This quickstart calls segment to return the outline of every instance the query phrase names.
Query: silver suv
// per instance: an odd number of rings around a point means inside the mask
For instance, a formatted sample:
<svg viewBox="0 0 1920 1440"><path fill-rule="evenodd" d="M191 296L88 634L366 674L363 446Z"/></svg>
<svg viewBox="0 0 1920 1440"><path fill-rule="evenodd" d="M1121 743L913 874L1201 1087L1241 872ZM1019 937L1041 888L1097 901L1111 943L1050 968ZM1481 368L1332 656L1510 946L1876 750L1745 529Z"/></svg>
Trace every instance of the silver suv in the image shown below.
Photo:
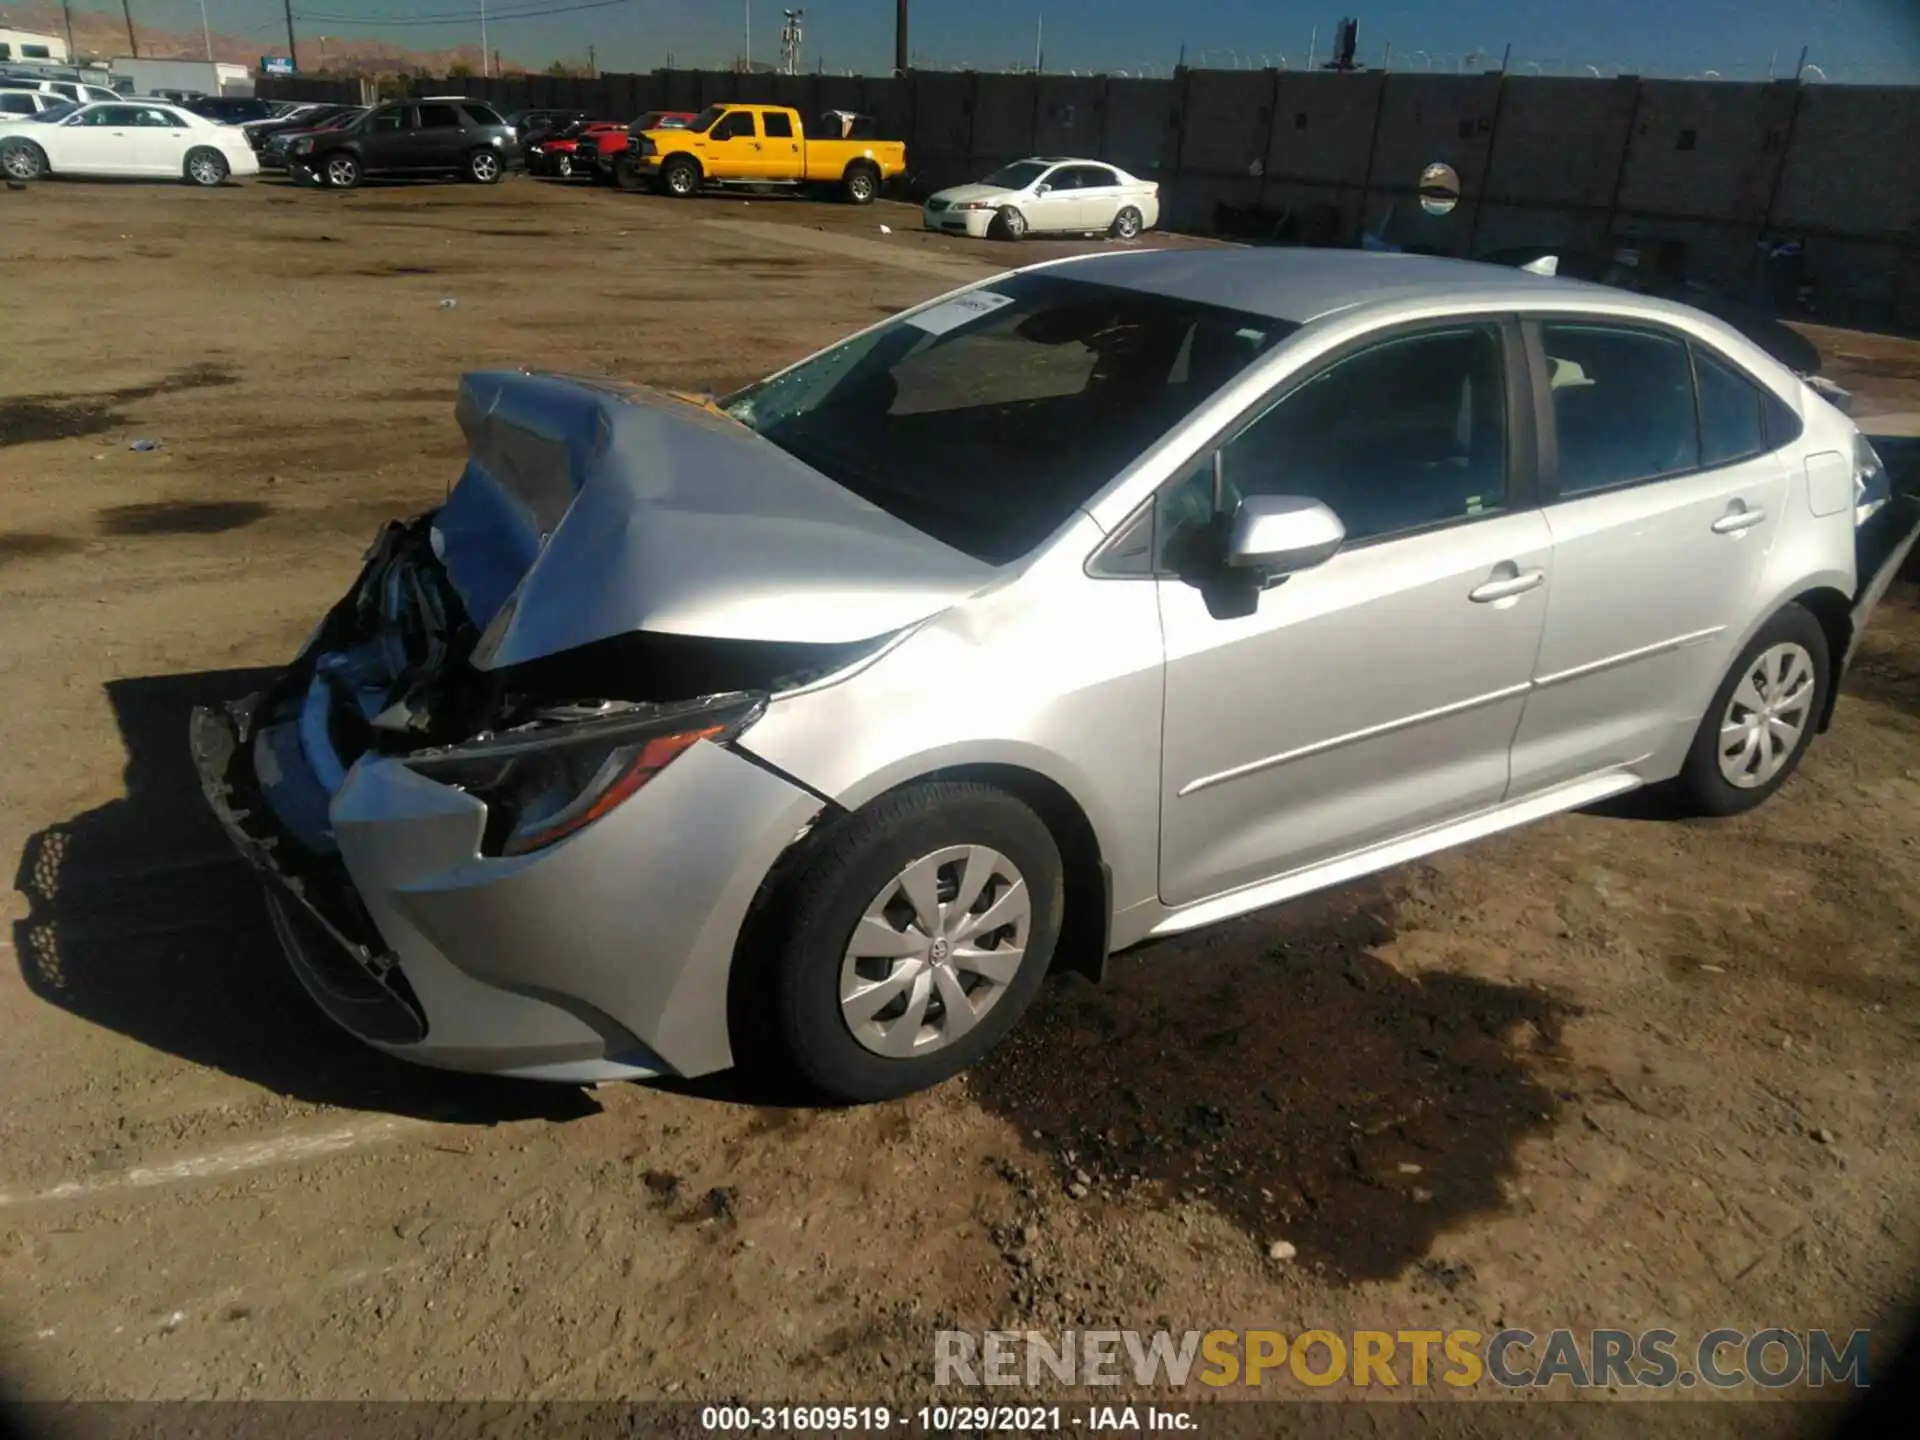
<svg viewBox="0 0 1920 1440"><path fill-rule="evenodd" d="M718 402L520 373L468 375L458 407L471 459L443 507L383 531L359 580L272 689L192 727L209 799L268 884L287 954L323 1010L381 1049L436 1065L577 1082L718 1070L745 1054L777 1056L826 1096L873 1100L938 1082L981 1056L1013 1026L1051 966L1098 970L1109 954L1646 785L1708 815L1746 810L1782 785L1827 717L1866 616L1914 539L1916 518L1848 419L1726 325L1685 307L1595 286L1416 256L1255 250L1116 254L1031 267L928 302Z"/></svg>

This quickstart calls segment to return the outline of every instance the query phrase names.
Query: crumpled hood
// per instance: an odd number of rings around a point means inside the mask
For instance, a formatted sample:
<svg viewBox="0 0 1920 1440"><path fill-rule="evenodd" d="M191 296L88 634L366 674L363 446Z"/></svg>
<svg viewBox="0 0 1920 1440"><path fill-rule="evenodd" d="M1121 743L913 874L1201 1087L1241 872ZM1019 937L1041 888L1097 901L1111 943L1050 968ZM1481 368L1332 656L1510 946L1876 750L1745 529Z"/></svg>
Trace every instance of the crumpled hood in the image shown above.
<svg viewBox="0 0 1920 1440"><path fill-rule="evenodd" d="M968 203L983 202L1003 203L1026 195L1027 191L1018 191L977 183L972 183L936 192L932 198L943 200L951 206Z"/></svg>
<svg viewBox="0 0 1920 1440"><path fill-rule="evenodd" d="M884 635L944 609L990 582L994 570L885 513L729 418L666 395L594 381L514 372L480 372L464 376L456 413L469 444L469 463L434 523L434 549L475 626L495 631L474 663L490 669L514 665L631 631L725 639L838 644Z"/></svg>

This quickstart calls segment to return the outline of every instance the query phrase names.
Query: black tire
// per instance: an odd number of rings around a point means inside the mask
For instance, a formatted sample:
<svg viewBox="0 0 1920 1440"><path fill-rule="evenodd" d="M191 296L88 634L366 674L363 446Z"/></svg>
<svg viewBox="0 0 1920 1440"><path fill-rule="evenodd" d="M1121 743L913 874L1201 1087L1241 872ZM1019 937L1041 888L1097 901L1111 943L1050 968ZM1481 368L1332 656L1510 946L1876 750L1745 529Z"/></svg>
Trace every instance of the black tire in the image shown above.
<svg viewBox="0 0 1920 1440"><path fill-rule="evenodd" d="M357 157L346 151L337 151L319 158L314 164L314 172L323 188L352 189L360 183L364 172Z"/></svg>
<svg viewBox="0 0 1920 1440"><path fill-rule="evenodd" d="M206 188L213 188L224 184L230 176L230 167L224 155L210 147L197 147L187 152L183 167L183 177L187 183Z"/></svg>
<svg viewBox="0 0 1920 1440"><path fill-rule="evenodd" d="M554 159L552 163L554 175L562 179L571 179L574 173L572 157L562 153Z"/></svg>
<svg viewBox="0 0 1920 1440"><path fill-rule="evenodd" d="M697 195L701 189L702 179L700 168L696 162L684 156L675 156L668 159L660 168L660 183L665 193L676 198L686 199Z"/></svg>
<svg viewBox="0 0 1920 1440"><path fill-rule="evenodd" d="M648 180L631 158L623 155L614 162L612 180L621 190L635 193L648 187Z"/></svg>
<svg viewBox="0 0 1920 1440"><path fill-rule="evenodd" d="M758 992L773 1009L766 1031L801 1079L834 1101L861 1103L890 1099L940 1083L975 1062L1001 1041L1027 1008L1049 968L1064 912L1063 866L1052 833L1031 809L1005 792L978 783L935 781L910 786L883 797L825 833L782 887L771 984ZM991 847L1012 862L1026 882L1031 915L1023 958L1004 991L965 1033L927 1054L902 1059L880 1055L859 1042L841 1010L840 979L848 944L865 909L906 866L945 847L969 844Z"/></svg>
<svg viewBox="0 0 1920 1440"><path fill-rule="evenodd" d="M849 167L843 176L842 190L846 200L852 204L861 205L871 204L879 193L880 183L879 175L870 165L856 164Z"/></svg>
<svg viewBox="0 0 1920 1440"><path fill-rule="evenodd" d="M1688 814L1721 817L1742 813L1759 805L1779 789L1796 770L1813 738L1831 681L1830 651L1825 631L1810 611L1791 603L1774 615L1743 649L1718 688L1702 720L1680 774L1665 789L1677 808ZM1800 717L1799 733L1779 767L1767 779L1747 787L1734 784L1722 773L1720 745L1721 728L1733 713L1736 692L1754 671L1762 656L1779 646L1795 646L1805 653L1813 675L1801 702L1790 713Z"/></svg>
<svg viewBox="0 0 1920 1440"><path fill-rule="evenodd" d="M11 138L0 146L0 171L9 181L28 182L44 178L49 172L46 154L37 144L23 139Z"/></svg>
<svg viewBox="0 0 1920 1440"><path fill-rule="evenodd" d="M1126 206L1118 212L1108 231L1109 237L1127 240L1136 239L1144 231L1144 217L1136 207Z"/></svg>
<svg viewBox="0 0 1920 1440"><path fill-rule="evenodd" d="M995 215L989 233L995 238L1012 241L1023 239L1027 232L1027 225L1023 213L1013 206L1003 206Z"/></svg>
<svg viewBox="0 0 1920 1440"><path fill-rule="evenodd" d="M477 147L468 153L464 162L463 175L470 181L481 184L496 184L505 176L506 163L497 152L488 147Z"/></svg>

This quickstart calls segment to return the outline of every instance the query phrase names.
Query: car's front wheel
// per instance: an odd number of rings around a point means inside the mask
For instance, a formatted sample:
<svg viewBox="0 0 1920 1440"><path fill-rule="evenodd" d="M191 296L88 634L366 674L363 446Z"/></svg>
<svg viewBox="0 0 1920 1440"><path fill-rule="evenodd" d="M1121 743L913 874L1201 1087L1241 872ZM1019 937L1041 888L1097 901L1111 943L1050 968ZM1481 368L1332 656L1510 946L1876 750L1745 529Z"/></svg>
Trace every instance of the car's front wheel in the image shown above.
<svg viewBox="0 0 1920 1440"><path fill-rule="evenodd" d="M998 1043L1020 1018L1048 970L1064 911L1064 877L1059 850L1048 828L1028 806L1002 791L978 783L937 781L907 787L883 797L828 831L785 884L771 1002L774 1036L800 1076L830 1098L857 1103L892 1098L937 1084L977 1061Z"/></svg>
<svg viewBox="0 0 1920 1440"><path fill-rule="evenodd" d="M991 232L998 238L1015 241L1022 239L1027 231L1027 223L1022 212L1013 206L1004 206L995 214Z"/></svg>
<svg viewBox="0 0 1920 1440"><path fill-rule="evenodd" d="M573 162L570 156L563 154L554 159L553 164L554 173L560 178L565 179L571 178L574 172Z"/></svg>
<svg viewBox="0 0 1920 1440"><path fill-rule="evenodd" d="M1781 787L1796 769L1814 736L1830 682L1830 652L1826 634L1818 620L1805 608L1790 603L1775 614L1747 644L1721 684L1702 721L1680 775L1673 782L1674 797L1691 813L1719 816L1735 815L1757 806Z"/></svg>
<svg viewBox="0 0 1920 1440"><path fill-rule="evenodd" d="M37 180L48 172L46 156L39 146L30 141L15 138L0 146L0 170L10 181L23 182Z"/></svg>
<svg viewBox="0 0 1920 1440"><path fill-rule="evenodd" d="M319 167L318 174L322 184L333 188L350 189L359 184L362 173L360 164L355 156L346 152L337 152L324 158Z"/></svg>
<svg viewBox="0 0 1920 1440"><path fill-rule="evenodd" d="M465 170L468 178L479 184L493 184L500 180L504 172L503 162L497 153L487 148L476 148L467 155Z"/></svg>
<svg viewBox="0 0 1920 1440"><path fill-rule="evenodd" d="M667 161L661 170L661 183L666 193L676 198L689 198L699 191L702 173L694 162L683 157L675 157Z"/></svg>
<svg viewBox="0 0 1920 1440"><path fill-rule="evenodd" d="M189 152L185 159L184 176L191 183L197 186L212 188L224 184L230 174L230 167L224 156L218 151L210 148L200 147Z"/></svg>

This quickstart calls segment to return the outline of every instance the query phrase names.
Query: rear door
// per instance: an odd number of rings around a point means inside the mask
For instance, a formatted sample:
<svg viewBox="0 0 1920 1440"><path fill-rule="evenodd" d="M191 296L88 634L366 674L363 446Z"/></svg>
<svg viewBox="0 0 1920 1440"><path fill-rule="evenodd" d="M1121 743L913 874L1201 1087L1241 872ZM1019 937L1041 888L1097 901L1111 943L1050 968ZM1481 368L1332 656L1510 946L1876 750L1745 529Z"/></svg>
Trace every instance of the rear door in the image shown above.
<svg viewBox="0 0 1920 1440"><path fill-rule="evenodd" d="M1109 167L1094 165L1074 166L1080 179L1076 189L1076 228L1103 232L1110 227L1122 203L1123 197L1119 178Z"/></svg>
<svg viewBox="0 0 1920 1440"><path fill-rule="evenodd" d="M1544 514L1553 535L1553 560L1545 632L1514 751L1514 796L1599 771L1633 765L1688 741L1727 666L1753 601L1788 492L1788 471L1776 449L1785 438L1769 418L1779 406L1729 360L1675 332L1609 318L1542 319L1525 326L1542 429Z"/></svg>
<svg viewBox="0 0 1920 1440"><path fill-rule="evenodd" d="M761 158L762 172L767 178L777 180L798 180L806 175L802 142L793 114L780 110L768 110L761 113Z"/></svg>
<svg viewBox="0 0 1920 1440"><path fill-rule="evenodd" d="M472 141L465 127L465 118L457 105L449 102L423 102L417 106L416 130L412 145L413 167L424 169L452 169L460 166Z"/></svg>
<svg viewBox="0 0 1920 1440"><path fill-rule="evenodd" d="M137 152L143 173L176 177L184 174L186 154L196 133L178 113L163 107L142 107L137 116Z"/></svg>

